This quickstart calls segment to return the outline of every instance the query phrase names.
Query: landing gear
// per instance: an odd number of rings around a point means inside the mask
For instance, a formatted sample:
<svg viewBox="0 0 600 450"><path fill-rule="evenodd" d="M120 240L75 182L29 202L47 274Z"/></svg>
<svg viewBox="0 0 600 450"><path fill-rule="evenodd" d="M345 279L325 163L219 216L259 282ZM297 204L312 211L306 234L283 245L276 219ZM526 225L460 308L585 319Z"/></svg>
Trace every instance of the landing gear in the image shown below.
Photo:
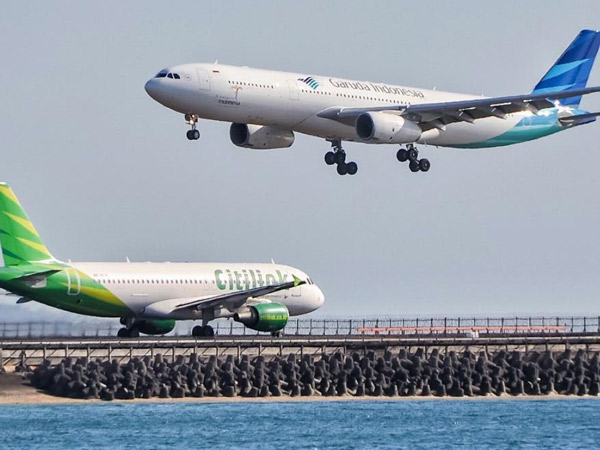
<svg viewBox="0 0 600 450"><path fill-rule="evenodd" d="M197 326L193 327L192 332L192 336L197 337L212 337L215 335L213 327L207 325L205 326Z"/></svg>
<svg viewBox="0 0 600 450"><path fill-rule="evenodd" d="M346 154L341 145L341 140L330 140L332 148L332 151L326 152L324 160L327 165L332 165L336 164L337 166L336 170L339 175L353 175L357 173L358 167L356 163L352 161L346 163Z"/></svg>
<svg viewBox="0 0 600 450"><path fill-rule="evenodd" d="M117 336L120 338L136 338L140 336L140 331L135 328L122 328L118 330Z"/></svg>
<svg viewBox="0 0 600 450"><path fill-rule="evenodd" d="M192 129L194 130L188 130L186 134L188 140L198 140L200 136L200 134L198 130L196 129Z"/></svg>
<svg viewBox="0 0 600 450"><path fill-rule="evenodd" d="M278 330L280 331L274 331L270 333L272 337L279 338L283 337L283 330Z"/></svg>
<svg viewBox="0 0 600 450"><path fill-rule="evenodd" d="M124 326L124 328L119 329L117 333L117 337L122 338L136 338L140 336L139 330L135 324L135 319L132 317L120 317L120 324Z"/></svg>
<svg viewBox="0 0 600 450"><path fill-rule="evenodd" d="M198 117L194 114L190 113L186 113L188 114L185 114L185 119L187 123L191 126L191 129L187 131L186 136L188 140L198 140L200 136L200 132L196 129L196 125L198 121Z"/></svg>
<svg viewBox="0 0 600 450"><path fill-rule="evenodd" d="M411 172L415 173L420 171L425 172L429 170L431 165L428 159L418 159L418 151L414 145L415 144L408 144L406 149L400 148L396 155L398 161L403 162L409 162L409 168Z"/></svg>

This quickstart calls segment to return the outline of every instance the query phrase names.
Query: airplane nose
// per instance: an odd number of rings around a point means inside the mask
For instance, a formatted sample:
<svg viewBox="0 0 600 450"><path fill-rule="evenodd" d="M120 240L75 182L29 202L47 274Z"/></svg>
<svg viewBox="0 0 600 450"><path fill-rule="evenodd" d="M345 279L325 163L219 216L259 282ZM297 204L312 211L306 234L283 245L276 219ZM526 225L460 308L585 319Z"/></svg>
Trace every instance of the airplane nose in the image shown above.
<svg viewBox="0 0 600 450"><path fill-rule="evenodd" d="M150 97L156 100L157 92L158 88L157 83L155 79L151 79L146 82L146 83L144 87L145 90Z"/></svg>
<svg viewBox="0 0 600 450"><path fill-rule="evenodd" d="M324 303L324 295L320 288L315 285L314 284L315 292L315 309L317 309L321 307Z"/></svg>

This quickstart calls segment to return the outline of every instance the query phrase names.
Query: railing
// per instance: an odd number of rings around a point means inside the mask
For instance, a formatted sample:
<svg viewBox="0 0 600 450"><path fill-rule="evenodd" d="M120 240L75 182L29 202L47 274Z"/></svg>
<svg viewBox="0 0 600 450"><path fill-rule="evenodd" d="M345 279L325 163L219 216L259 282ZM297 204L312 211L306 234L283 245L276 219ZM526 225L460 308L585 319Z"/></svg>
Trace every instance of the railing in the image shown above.
<svg viewBox="0 0 600 450"><path fill-rule="evenodd" d="M340 318L290 319L284 330L285 335L355 335L368 334L391 335L451 335L475 333L480 334L512 334L516 333L545 334L600 333L600 317L511 317L489 318L460 318ZM116 336L118 330L122 326L115 320L91 320L67 322L12 322L0 323L0 338L81 337L95 337ZM257 335L258 333L234 321L218 320L211 323L217 335L226 336ZM191 328L198 323L181 321L169 336L185 336L191 334Z"/></svg>

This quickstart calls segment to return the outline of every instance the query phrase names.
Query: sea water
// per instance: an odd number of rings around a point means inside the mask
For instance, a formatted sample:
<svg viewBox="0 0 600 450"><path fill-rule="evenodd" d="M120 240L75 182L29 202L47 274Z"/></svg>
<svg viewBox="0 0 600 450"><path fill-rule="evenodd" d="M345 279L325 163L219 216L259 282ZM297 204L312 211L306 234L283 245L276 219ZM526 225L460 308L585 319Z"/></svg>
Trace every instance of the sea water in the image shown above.
<svg viewBox="0 0 600 450"><path fill-rule="evenodd" d="M153 402L38 405L0 405L0 448L35 448L46 449L79 448L186 449L191 448L295 449L440 448L482 449L529 448L591 449L600 447L600 400L593 399L487 400L443 400L355 401L200 403L159 403Z"/></svg>

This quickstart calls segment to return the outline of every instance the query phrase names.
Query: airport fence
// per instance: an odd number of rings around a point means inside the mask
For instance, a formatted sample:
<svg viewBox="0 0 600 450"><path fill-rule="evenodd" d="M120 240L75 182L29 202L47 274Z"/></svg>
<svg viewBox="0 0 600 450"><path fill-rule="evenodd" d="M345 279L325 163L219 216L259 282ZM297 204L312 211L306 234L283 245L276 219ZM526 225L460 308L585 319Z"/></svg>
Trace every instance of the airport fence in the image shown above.
<svg viewBox="0 0 600 450"><path fill-rule="evenodd" d="M322 335L327 336L368 335L458 335L475 337L481 335L534 334L549 335L572 334L600 334L600 317L518 317L474 318L456 317L454 318L334 318L290 319L284 330L284 334L290 336ZM115 336L121 326L118 321L107 320L91 321L21 322L0 322L0 339L18 338L93 337L104 337ZM253 336L259 333L231 320L217 320L211 323L217 336ZM189 322L178 322L177 326L169 336L186 336L191 334L191 328L197 323Z"/></svg>

